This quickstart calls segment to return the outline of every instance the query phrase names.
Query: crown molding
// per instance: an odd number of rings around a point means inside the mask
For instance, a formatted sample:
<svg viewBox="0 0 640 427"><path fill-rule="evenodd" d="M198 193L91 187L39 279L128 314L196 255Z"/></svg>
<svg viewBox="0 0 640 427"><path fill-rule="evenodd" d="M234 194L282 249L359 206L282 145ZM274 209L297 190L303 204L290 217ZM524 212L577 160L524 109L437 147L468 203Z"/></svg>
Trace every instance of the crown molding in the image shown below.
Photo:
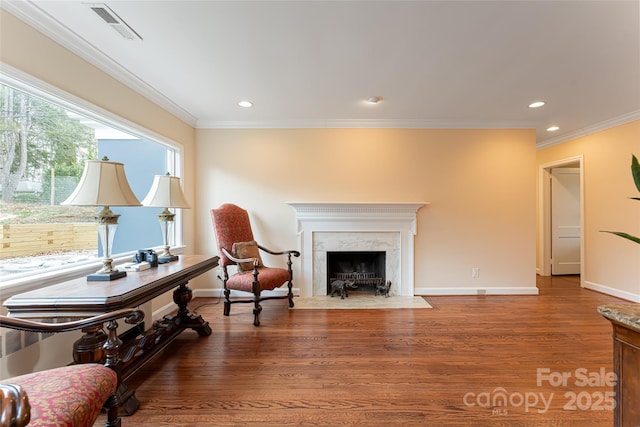
<svg viewBox="0 0 640 427"><path fill-rule="evenodd" d="M110 76L185 122L194 128L197 122L196 117L159 92L140 78L123 67L115 60L103 52L30 1L5 1L0 3L0 7L62 46L95 66Z"/></svg>
<svg viewBox="0 0 640 427"><path fill-rule="evenodd" d="M590 126L585 127L577 131L572 132L553 138L539 141L536 146L538 150L592 134L598 132L638 120L640 120L640 110L636 110L595 124Z"/></svg>
<svg viewBox="0 0 640 427"><path fill-rule="evenodd" d="M536 127L534 122L510 121L456 121L440 119L310 119L308 120L273 121L198 121L196 127L203 129L275 129L322 128L373 128L436 129L523 129Z"/></svg>

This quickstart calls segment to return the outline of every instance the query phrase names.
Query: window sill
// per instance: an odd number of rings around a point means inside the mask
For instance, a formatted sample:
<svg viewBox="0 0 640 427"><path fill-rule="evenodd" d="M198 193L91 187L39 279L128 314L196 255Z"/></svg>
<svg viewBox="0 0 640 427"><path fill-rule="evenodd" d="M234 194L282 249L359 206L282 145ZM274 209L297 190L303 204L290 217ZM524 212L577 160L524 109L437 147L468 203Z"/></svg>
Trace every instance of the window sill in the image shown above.
<svg viewBox="0 0 640 427"><path fill-rule="evenodd" d="M101 259L95 259L97 260L61 268L46 270L17 278L4 281L0 286L0 299L4 300L15 294L26 292L74 279L84 277L95 272L102 267ZM135 251L132 251L113 258L113 265L116 266L126 262L130 262ZM172 253L179 254L183 253L184 246L171 246ZM157 252L161 252L162 246L153 248Z"/></svg>

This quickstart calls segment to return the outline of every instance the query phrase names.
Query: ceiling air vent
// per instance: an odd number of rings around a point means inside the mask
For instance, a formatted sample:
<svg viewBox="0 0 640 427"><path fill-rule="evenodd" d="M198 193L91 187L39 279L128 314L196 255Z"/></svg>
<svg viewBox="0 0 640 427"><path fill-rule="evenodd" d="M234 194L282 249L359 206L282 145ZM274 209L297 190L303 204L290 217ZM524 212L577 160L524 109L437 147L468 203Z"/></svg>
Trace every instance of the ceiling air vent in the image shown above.
<svg viewBox="0 0 640 427"><path fill-rule="evenodd" d="M87 3L86 6L88 7L106 23L123 37L129 40L134 40L138 39L142 40L142 37L134 30L111 9L105 3Z"/></svg>

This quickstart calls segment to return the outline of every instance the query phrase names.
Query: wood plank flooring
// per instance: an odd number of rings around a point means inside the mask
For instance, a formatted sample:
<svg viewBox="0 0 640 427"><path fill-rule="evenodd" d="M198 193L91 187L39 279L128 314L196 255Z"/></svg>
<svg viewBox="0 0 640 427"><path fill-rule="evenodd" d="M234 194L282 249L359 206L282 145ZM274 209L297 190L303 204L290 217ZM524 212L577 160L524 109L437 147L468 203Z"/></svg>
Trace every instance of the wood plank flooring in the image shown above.
<svg viewBox="0 0 640 427"><path fill-rule="evenodd" d="M134 415L123 419L122 426L478 426L613 426L610 396L614 389L600 373L612 373L611 324L597 313L596 306L621 300L580 288L578 276L537 277L540 296L466 296L426 297L433 309L353 310L288 310L285 299L264 302L260 328L252 327L251 306L235 304L229 317L224 317L217 299L196 299L189 305L211 323L213 334L203 338L191 331L185 332L158 357L137 373L130 383L142 405ZM498 406L500 396L506 398L506 405ZM103 415L95 426L104 424ZM553 382L565 375L566 381ZM548 375L538 374L540 368ZM583 376L590 377L586 385Z"/></svg>

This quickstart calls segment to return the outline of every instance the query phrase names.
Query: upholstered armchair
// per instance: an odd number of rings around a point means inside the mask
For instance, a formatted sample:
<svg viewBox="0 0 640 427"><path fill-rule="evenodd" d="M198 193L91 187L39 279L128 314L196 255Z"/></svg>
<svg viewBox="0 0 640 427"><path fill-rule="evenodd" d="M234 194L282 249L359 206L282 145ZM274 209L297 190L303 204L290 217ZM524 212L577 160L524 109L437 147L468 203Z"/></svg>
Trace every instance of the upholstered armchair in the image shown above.
<svg viewBox="0 0 640 427"><path fill-rule="evenodd" d="M254 239L247 211L233 204L223 204L219 208L211 210L212 219L216 236L220 259L220 264L223 269L224 299L224 315L229 317L231 304L238 303L253 303L254 325L260 326L259 316L262 309L260 302L267 300L288 298L290 307L294 307L292 288L293 274L291 256L300 257L300 252L294 250L274 251L259 245ZM287 256L287 269L267 267L262 262L260 251L273 255ZM263 296L262 291L275 289L286 283L289 291L286 296ZM230 300L231 290L254 293L252 299L241 298Z"/></svg>
<svg viewBox="0 0 640 427"><path fill-rule="evenodd" d="M119 347L121 343L117 335L117 319L123 318L128 323L139 323L144 317L142 310L130 308L71 322L52 324L4 316L0 316L0 327L32 332L56 333L95 327L102 327L106 322L107 339L103 347L104 353L104 364L94 363L74 364L13 377L0 381L0 426L6 427L39 426L44 427L59 426L92 427L103 407L107 413L106 427L121 427L121 422L118 411L119 400L116 393L120 382L120 370Z"/></svg>

